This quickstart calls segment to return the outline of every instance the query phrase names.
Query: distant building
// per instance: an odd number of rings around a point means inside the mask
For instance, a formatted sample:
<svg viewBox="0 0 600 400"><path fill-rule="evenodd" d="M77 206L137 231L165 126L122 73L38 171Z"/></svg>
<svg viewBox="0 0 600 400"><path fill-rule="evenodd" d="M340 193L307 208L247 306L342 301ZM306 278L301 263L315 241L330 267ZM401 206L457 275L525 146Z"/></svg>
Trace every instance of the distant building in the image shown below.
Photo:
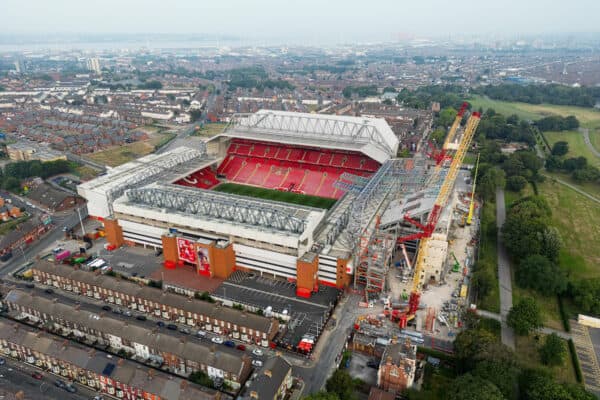
<svg viewBox="0 0 600 400"><path fill-rule="evenodd" d="M47 184L44 183L39 185L30 191L27 196L33 202L41 205L54 212L59 211L63 211L75 207L76 205L84 203L84 200L80 197L54 188Z"/></svg>
<svg viewBox="0 0 600 400"><path fill-rule="evenodd" d="M26 143L15 143L6 146L9 158L14 161L23 161L38 160L45 162L60 160L67 160L66 155L52 150Z"/></svg>
<svg viewBox="0 0 600 400"><path fill-rule="evenodd" d="M385 391L396 392L402 391L412 386L415 378L416 364L416 345L412 345L409 339L407 342L390 344L384 351L377 377L377 384L379 388Z"/></svg>
<svg viewBox="0 0 600 400"><path fill-rule="evenodd" d="M86 61L86 63L87 69L99 75L101 74L101 70L99 60L98 58L91 58Z"/></svg>

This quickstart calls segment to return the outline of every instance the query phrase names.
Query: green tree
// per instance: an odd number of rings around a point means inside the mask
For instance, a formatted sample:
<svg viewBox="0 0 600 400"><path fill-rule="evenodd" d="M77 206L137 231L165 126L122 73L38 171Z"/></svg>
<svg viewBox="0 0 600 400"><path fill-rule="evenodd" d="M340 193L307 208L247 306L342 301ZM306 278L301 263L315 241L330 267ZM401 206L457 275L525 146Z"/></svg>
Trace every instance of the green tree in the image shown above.
<svg viewBox="0 0 600 400"><path fill-rule="evenodd" d="M353 379L346 370L337 369L330 378L326 381L326 388L327 392L334 393L338 396L340 400L351 400L355 399L355 383Z"/></svg>
<svg viewBox="0 0 600 400"><path fill-rule="evenodd" d="M519 175L515 175L508 178L506 182L506 189L510 190L514 192L519 192L524 189L527 184L527 180L523 177Z"/></svg>
<svg viewBox="0 0 600 400"><path fill-rule="evenodd" d="M479 329L473 329L469 330L461 331L456 337L454 345L455 354L461 371L467 371L473 369L479 359L496 340L496 337L491 333L485 330Z"/></svg>
<svg viewBox="0 0 600 400"><path fill-rule="evenodd" d="M547 371L539 370L526 370L521 374L519 386L522 400L593 400L597 399L580 385L559 384Z"/></svg>
<svg viewBox="0 0 600 400"><path fill-rule="evenodd" d="M497 188L504 188L506 184L504 171L499 168L495 167L488 167L478 179L477 188L477 192L486 200L491 200L495 198L495 193Z"/></svg>
<svg viewBox="0 0 600 400"><path fill-rule="evenodd" d="M498 388L498 387L489 381L477 376L467 373L454 380L448 390L446 399L453 400L504 400L504 397Z"/></svg>
<svg viewBox="0 0 600 400"><path fill-rule="evenodd" d="M546 248L550 250L549 243L544 242L545 238L543 232L548 229L548 224L551 211L545 199L538 196L529 196L518 200L513 203L507 213L506 219L501 232L504 243L510 255L516 259L521 259L533 254L540 254L545 255L544 251Z"/></svg>
<svg viewBox="0 0 600 400"><path fill-rule="evenodd" d="M554 144L552 148L551 154L555 156L563 156L567 154L569 150L569 147L568 142L564 141L559 141L555 143Z"/></svg>
<svg viewBox="0 0 600 400"><path fill-rule="evenodd" d="M520 371L513 358L512 360L484 360L478 363L472 373L474 375L493 383L500 391L505 398L511 400L515 400L518 396L517 390Z"/></svg>
<svg viewBox="0 0 600 400"><path fill-rule="evenodd" d="M457 110L451 107L447 107L447 108L442 109L439 114L437 121L437 125L441 127L447 127L451 125L456 117L457 113Z"/></svg>
<svg viewBox="0 0 600 400"><path fill-rule="evenodd" d="M438 144L442 144L444 140L446 135L446 131L443 127L438 127L432 132L430 136L431 140Z"/></svg>
<svg viewBox="0 0 600 400"><path fill-rule="evenodd" d="M533 298L524 297L514 306L510 310L507 317L507 322L509 326L513 328L518 335L525 336L529 334L543 325L543 320L539 306Z"/></svg>
<svg viewBox="0 0 600 400"><path fill-rule="evenodd" d="M546 336L544 344L540 347L539 351L541 359L543 364L552 366L561 365L565 357L567 350L564 341L554 333Z"/></svg>
<svg viewBox="0 0 600 400"><path fill-rule="evenodd" d="M304 397L303 400L339 400L339 398L337 394L332 392L320 391L321 392L314 393L310 395Z"/></svg>
<svg viewBox="0 0 600 400"><path fill-rule="evenodd" d="M546 257L538 254L534 254L522 260L516 267L515 279L517 284L523 288L531 288L547 296L559 294L566 290L567 281L563 273L559 268L558 263L552 262Z"/></svg>

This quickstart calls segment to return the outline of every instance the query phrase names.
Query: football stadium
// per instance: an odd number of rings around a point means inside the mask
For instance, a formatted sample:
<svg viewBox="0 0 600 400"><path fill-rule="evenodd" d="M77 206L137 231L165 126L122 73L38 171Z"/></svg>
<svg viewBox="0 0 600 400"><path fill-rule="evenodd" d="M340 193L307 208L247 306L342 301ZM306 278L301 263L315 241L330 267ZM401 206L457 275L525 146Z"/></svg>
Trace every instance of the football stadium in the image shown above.
<svg viewBox="0 0 600 400"><path fill-rule="evenodd" d="M107 174L79 185L78 191L88 202L89 215L103 221L109 246L138 245L162 248L165 268L190 265L201 275L227 279L235 270L252 271L263 275L284 278L296 284L298 296L309 297L321 284L342 288L351 283L355 270L354 250L366 236L369 246L377 217L390 202L393 186L414 167L412 159L395 159L400 142L384 119L262 110L251 115L235 115L223 132L198 148L180 147L162 154L153 154L109 170ZM386 244L378 240L377 245L393 247L393 240ZM390 260L374 260L383 264Z"/></svg>

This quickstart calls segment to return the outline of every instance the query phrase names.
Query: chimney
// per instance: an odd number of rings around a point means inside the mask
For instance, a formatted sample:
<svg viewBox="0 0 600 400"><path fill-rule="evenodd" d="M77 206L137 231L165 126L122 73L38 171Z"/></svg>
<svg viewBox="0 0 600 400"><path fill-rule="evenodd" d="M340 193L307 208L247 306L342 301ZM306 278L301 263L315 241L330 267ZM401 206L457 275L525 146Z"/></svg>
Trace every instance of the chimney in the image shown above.
<svg viewBox="0 0 600 400"><path fill-rule="evenodd" d="M264 375L269 376L267 377L272 378L272 374L271 370L266 369L264 372Z"/></svg>
<svg viewBox="0 0 600 400"><path fill-rule="evenodd" d="M258 399L258 393L255 391L251 391L250 393L250 397L254 399Z"/></svg>

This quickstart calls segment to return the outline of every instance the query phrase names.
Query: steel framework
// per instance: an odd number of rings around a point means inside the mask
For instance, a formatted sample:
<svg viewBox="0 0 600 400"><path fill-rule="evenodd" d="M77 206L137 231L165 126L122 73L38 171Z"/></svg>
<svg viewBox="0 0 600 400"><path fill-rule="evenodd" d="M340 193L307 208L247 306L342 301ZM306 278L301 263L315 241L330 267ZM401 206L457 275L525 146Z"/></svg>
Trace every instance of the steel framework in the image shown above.
<svg viewBox="0 0 600 400"><path fill-rule="evenodd" d="M153 186L129 189L126 193L129 200L134 203L141 204L160 209L166 209L186 214L218 219L246 225L255 228L300 234L304 232L307 223L306 218L308 211L280 205L276 203L261 201L255 201L244 197L199 189L191 189L169 184L162 184Z"/></svg>
<svg viewBox="0 0 600 400"><path fill-rule="evenodd" d="M392 144L387 141L383 133L368 119L364 119L362 123L356 122L346 119L333 116L306 114L294 114L271 112L260 112L253 114L235 114L232 118L232 122L226 127L226 131L237 131L256 132L277 135L287 135L322 140L329 137L339 141L353 144L360 143L371 143L382 150L392 158L396 155Z"/></svg>
<svg viewBox="0 0 600 400"><path fill-rule="evenodd" d="M140 161L136 161L139 165L138 170L133 173L130 171L125 171L124 174L128 174L125 180L118 181L118 176L110 175L107 178L118 182L106 192L109 210L111 215L114 213L113 204L114 200L122 196L127 189L137 188L156 180L156 177L167 170L183 163L206 156L206 148L204 142L199 150L193 149L189 149L184 152L180 152L173 154L162 155L159 159L154 160L150 163L144 163Z"/></svg>

